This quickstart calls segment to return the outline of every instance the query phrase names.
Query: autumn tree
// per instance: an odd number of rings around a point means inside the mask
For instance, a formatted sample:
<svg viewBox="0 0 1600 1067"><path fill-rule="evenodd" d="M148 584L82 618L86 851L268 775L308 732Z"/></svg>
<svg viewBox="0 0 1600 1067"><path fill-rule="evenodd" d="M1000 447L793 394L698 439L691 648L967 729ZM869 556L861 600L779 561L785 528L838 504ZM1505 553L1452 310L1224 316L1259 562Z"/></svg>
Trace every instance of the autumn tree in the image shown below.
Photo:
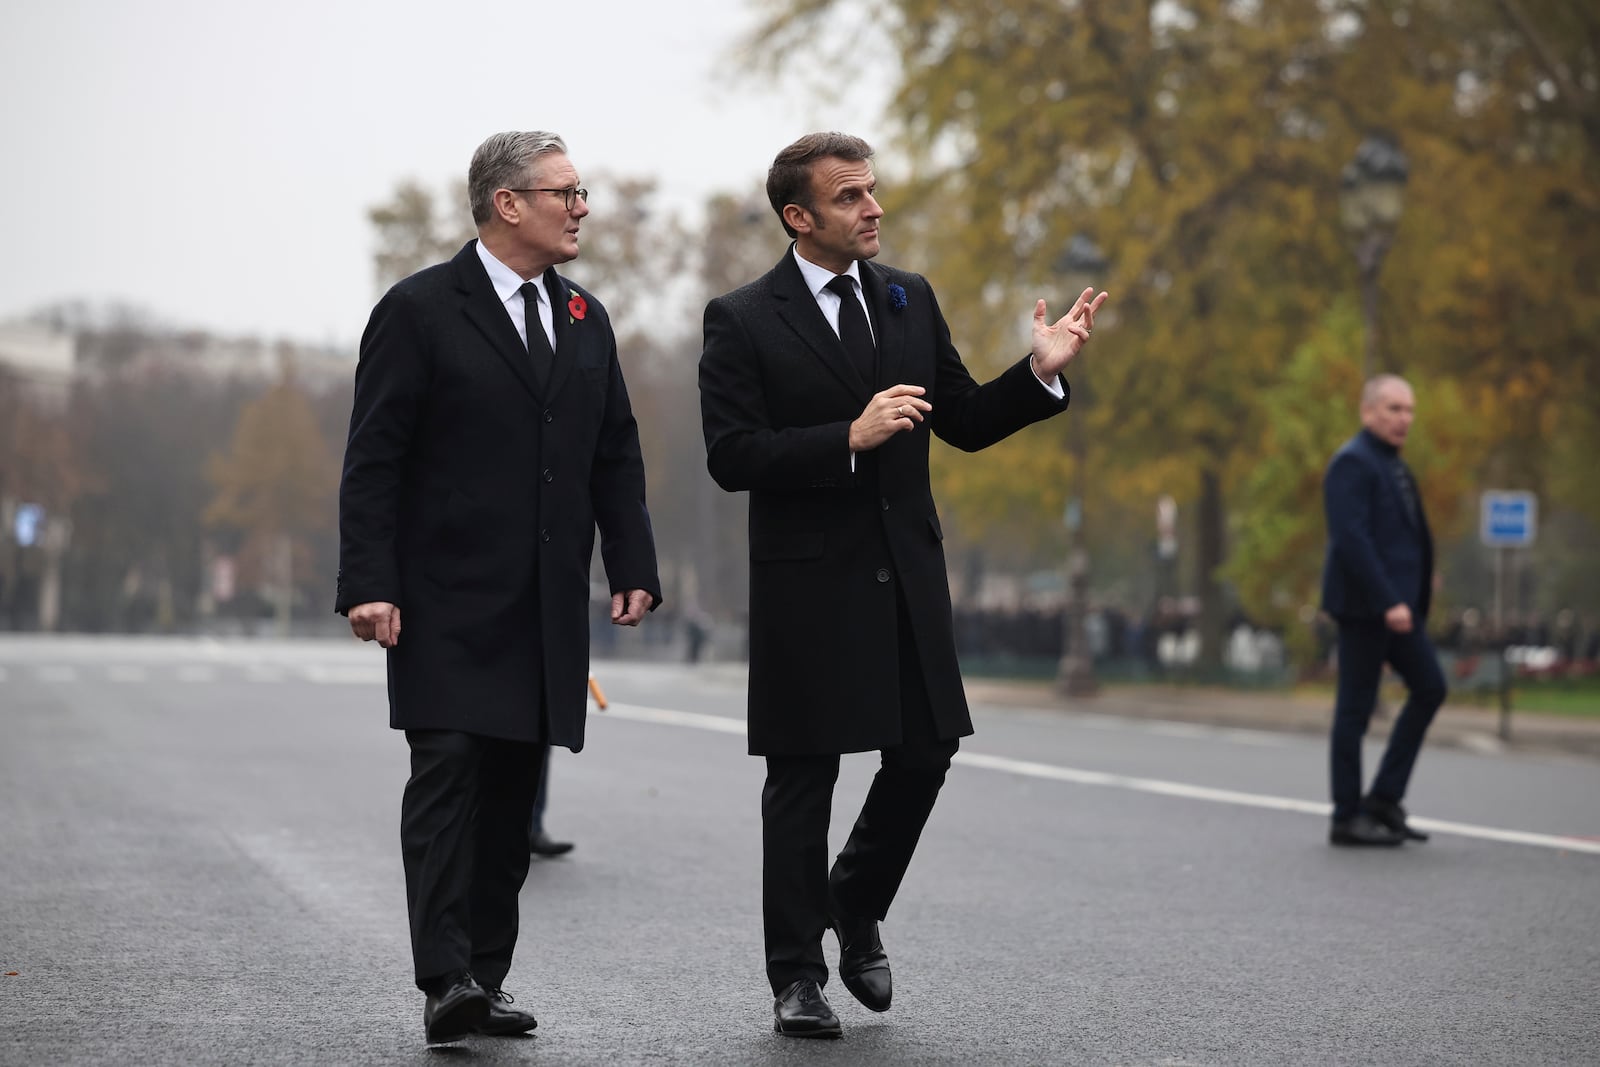
<svg viewBox="0 0 1600 1067"><path fill-rule="evenodd" d="M242 541L240 559L243 579L275 589L280 628L287 632L297 588L313 589L311 600L326 600L329 575L314 583L295 580L309 570L319 542L332 525L338 476L336 464L319 427L316 411L306 392L287 374L270 390L250 402L241 410L229 451L212 456L206 473L216 492L203 516L210 527L237 532Z"/></svg>
<svg viewBox="0 0 1600 1067"><path fill-rule="evenodd" d="M934 276L962 351L988 372L1024 350L1023 314L1038 295L1064 306L1063 253L1080 236L1105 249L1116 324L1107 323L1074 371L1074 411L1038 433L1058 435L1054 451L1016 440L968 479L940 461L941 495L969 525L1054 524L1068 474L1064 436L1073 418L1090 428L1091 508L1138 511L1125 492L1167 486L1189 513L1206 652L1218 656L1232 512L1277 519L1285 537L1270 549L1251 536L1251 558L1276 562L1311 536L1292 519L1317 510L1312 483L1326 458L1303 449L1289 495L1261 475L1262 460L1298 414L1272 404L1338 398L1353 413L1358 385L1343 368L1319 392L1285 374L1310 338L1323 361L1360 363L1360 332L1329 330L1330 309L1355 290L1355 269L1336 226L1337 176L1361 138L1380 128L1397 138L1413 159L1404 219L1383 277L1384 360L1439 389L1460 440L1472 434L1474 470L1449 481L1456 493L1498 470L1514 482L1559 491L1577 508L1594 480L1574 476L1563 454L1593 431L1597 232L1594 136L1597 20L1593 6L1555 0L1387 0L1249 5L1216 0L1146 4L1012 0L953 6L926 0L778 0L752 47L775 66L835 41L839 70L863 27L875 27L900 63L889 116L894 151L881 167L894 237ZM853 28L846 41L828 31L841 23Z"/></svg>

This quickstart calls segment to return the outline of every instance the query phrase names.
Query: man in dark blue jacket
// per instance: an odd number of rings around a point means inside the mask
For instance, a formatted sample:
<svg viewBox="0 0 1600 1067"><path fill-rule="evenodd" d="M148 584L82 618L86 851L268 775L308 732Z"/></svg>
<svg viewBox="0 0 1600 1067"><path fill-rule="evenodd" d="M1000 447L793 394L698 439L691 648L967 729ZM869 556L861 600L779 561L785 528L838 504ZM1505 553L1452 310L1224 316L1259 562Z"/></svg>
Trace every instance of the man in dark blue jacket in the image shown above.
<svg viewBox="0 0 1600 1067"><path fill-rule="evenodd" d="M1338 622L1338 689L1331 738L1332 823L1329 841L1336 845L1381 846L1428 838L1408 825L1401 803L1427 728L1446 695L1446 684L1425 625L1431 597L1434 549L1416 482L1399 455L1414 417L1414 394L1400 377L1384 374L1365 383L1361 404L1362 430L1335 454L1323 479L1329 542L1323 578L1322 608ZM1375 705L1384 662L1395 667L1410 694L1395 723L1379 769L1368 794L1362 798L1362 741Z"/></svg>

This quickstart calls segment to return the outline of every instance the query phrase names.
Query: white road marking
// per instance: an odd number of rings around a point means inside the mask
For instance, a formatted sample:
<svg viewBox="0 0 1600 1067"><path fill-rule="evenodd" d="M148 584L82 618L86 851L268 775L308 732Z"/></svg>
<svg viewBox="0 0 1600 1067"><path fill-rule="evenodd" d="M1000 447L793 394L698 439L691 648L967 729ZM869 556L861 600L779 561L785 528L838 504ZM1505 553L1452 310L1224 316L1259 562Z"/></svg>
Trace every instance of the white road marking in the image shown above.
<svg viewBox="0 0 1600 1067"><path fill-rule="evenodd" d="M1084 770L965 751L956 753L954 763L1027 777L1061 781L1084 786L1114 788L1169 797L1328 817L1330 804L1277 796L1211 788L1170 781ZM1409 820L1417 829L1478 839L1600 855L1600 841L1572 837L1500 829L1464 823L1420 817ZM733 734L747 734L746 722L726 717L612 702L602 716Z"/></svg>
<svg viewBox="0 0 1600 1067"><path fill-rule="evenodd" d="M330 684L383 685L387 683L387 672L384 664L374 665L341 665L313 664L302 667L301 672L306 679L317 684Z"/></svg>

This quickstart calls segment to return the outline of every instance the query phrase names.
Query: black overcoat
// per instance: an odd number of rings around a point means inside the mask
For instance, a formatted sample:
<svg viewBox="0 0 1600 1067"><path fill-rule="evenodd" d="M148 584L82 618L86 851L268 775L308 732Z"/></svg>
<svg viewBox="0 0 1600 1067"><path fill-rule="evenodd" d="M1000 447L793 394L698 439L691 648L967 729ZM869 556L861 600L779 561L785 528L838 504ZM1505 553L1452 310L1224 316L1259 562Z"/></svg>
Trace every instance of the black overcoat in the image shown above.
<svg viewBox="0 0 1600 1067"><path fill-rule="evenodd" d="M340 565L335 609L343 614L365 602L392 602L401 609L401 641L387 652L391 723L397 729L445 729L582 748L587 702L590 566L597 526L610 590L645 589L662 601L638 435L606 310L592 295L551 269L542 281L555 291L556 356L547 386L538 386L526 350L470 241L453 259L398 282L376 305L362 340L340 495ZM541 689L548 722L541 722Z"/></svg>
<svg viewBox="0 0 1600 1067"><path fill-rule="evenodd" d="M707 305L699 380L708 469L720 487L749 493L750 614L749 745L753 755L864 752L900 743L898 640L915 642L940 737L973 732L957 662L942 531L929 483L929 431L962 450L976 451L1067 407L1041 386L1025 357L988 384L978 385L961 362L930 286L922 276L863 261L858 265L880 351L875 383L863 381L806 285L791 250L769 274ZM847 434L874 392L899 383L924 386L932 417L851 462ZM898 634L897 594L906 600L912 633Z"/></svg>

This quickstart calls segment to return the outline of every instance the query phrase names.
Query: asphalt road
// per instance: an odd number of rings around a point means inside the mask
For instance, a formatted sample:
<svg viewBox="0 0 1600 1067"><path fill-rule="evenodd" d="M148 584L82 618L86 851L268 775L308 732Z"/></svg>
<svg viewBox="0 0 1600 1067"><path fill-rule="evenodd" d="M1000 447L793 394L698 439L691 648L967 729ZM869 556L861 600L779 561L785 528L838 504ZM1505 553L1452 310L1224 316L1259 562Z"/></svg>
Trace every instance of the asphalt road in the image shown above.
<svg viewBox="0 0 1600 1067"><path fill-rule="evenodd" d="M772 1035L758 919L761 762L744 754L742 676L736 668L598 663L611 711L592 714L587 751L555 754L548 828L579 845L569 858L535 863L523 895L523 939L507 988L541 1019L535 1038L473 1040L450 1051L426 1050L410 970L397 832L406 747L387 727L380 652L354 644L0 638L0 1064L43 1063L1050 1064L1594 1064L1600 1061L1600 761L1426 749L1407 803L1437 831L1431 843L1385 852L1343 852L1326 846L1325 748L1320 738L1067 714L1055 709L981 708L883 934L897 977L893 1011L878 1017L856 1004L835 980L826 989L847 1030L841 1042L795 1042ZM872 756L848 757L838 791L835 838L841 841L873 770Z"/></svg>

